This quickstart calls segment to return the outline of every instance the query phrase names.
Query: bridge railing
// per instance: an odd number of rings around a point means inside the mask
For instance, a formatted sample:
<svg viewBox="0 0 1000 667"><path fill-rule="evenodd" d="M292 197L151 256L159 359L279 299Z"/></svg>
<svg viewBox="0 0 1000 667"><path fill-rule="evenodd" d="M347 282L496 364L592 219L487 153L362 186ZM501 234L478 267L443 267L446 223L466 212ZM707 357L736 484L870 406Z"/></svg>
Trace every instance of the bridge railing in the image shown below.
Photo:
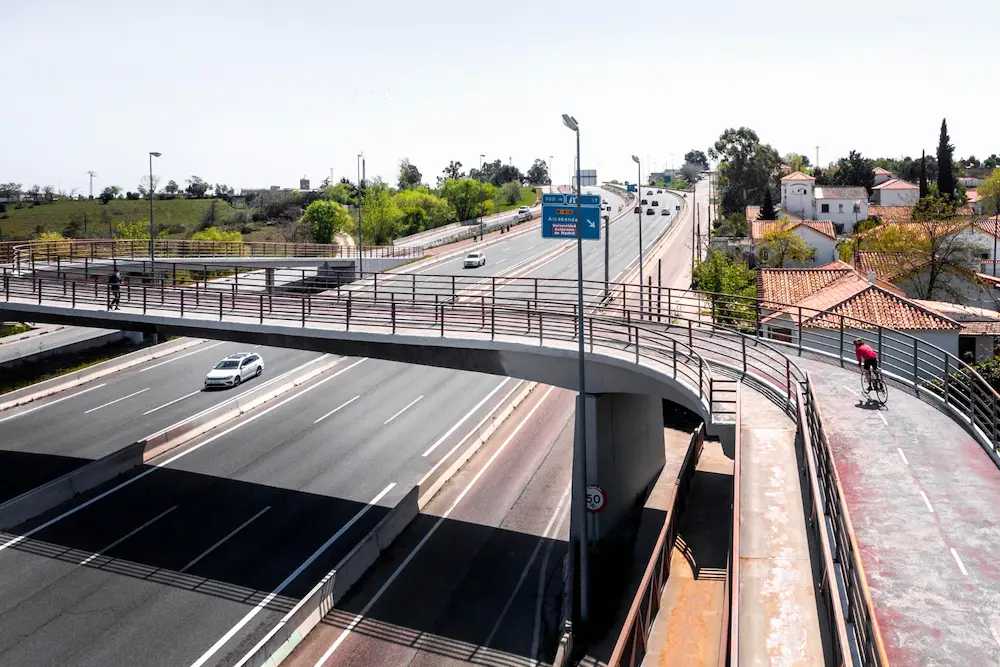
<svg viewBox="0 0 1000 667"><path fill-rule="evenodd" d="M141 260L149 257L150 243L148 239L58 239L54 240L39 240L5 245L4 251L18 270L33 270L39 266L73 261L118 259ZM156 239L155 244L155 256L164 258L193 257L226 258L352 258L358 255L358 248L330 244L302 243L200 241L196 240ZM421 257L424 249L412 247L375 246L362 246L363 257Z"/></svg>

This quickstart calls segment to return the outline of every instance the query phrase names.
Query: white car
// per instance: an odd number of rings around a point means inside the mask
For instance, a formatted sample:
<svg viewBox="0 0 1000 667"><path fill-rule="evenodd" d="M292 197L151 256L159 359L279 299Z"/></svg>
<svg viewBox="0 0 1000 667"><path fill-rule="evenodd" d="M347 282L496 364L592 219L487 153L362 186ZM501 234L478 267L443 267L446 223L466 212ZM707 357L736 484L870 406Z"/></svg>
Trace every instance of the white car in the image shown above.
<svg viewBox="0 0 1000 667"><path fill-rule="evenodd" d="M206 389L216 387L237 387L241 382L260 375L263 371L264 363L260 355L250 352L230 354L219 362L205 377L204 384Z"/></svg>
<svg viewBox="0 0 1000 667"><path fill-rule="evenodd" d="M463 262L463 268L473 268L483 266L486 264L486 260L485 253L481 252L472 252L466 256Z"/></svg>

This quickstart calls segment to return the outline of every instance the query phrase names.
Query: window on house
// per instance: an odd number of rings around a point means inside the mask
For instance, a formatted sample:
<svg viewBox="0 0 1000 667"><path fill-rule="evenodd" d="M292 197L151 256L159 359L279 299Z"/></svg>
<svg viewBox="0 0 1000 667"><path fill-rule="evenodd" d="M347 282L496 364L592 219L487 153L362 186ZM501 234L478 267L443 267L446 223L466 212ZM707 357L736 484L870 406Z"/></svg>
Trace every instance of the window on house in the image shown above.
<svg viewBox="0 0 1000 667"><path fill-rule="evenodd" d="M838 235L842 235L844 232L845 227L843 223L834 223L835 233Z"/></svg>
<svg viewBox="0 0 1000 667"><path fill-rule="evenodd" d="M822 204L821 207L821 212L826 213L830 213L829 204Z"/></svg>
<svg viewBox="0 0 1000 667"><path fill-rule="evenodd" d="M844 211L844 207L843 204L839 204L838 206L839 208L838 212L841 213L845 212Z"/></svg>

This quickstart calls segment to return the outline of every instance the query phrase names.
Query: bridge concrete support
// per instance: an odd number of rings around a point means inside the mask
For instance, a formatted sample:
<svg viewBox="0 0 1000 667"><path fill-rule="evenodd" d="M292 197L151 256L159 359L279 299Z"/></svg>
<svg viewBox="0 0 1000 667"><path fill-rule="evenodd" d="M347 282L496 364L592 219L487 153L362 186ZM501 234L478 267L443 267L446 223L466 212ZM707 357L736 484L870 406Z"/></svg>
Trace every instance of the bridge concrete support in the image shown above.
<svg viewBox="0 0 1000 667"><path fill-rule="evenodd" d="M265 268L265 289L267 294L271 294L274 292L275 284L275 268Z"/></svg>
<svg viewBox="0 0 1000 667"><path fill-rule="evenodd" d="M586 396L587 438L587 484L600 486L606 502L600 512L588 513L588 536L591 541L598 541L607 536L635 505L636 501L655 480L665 463L662 399L658 396L640 394L606 393Z"/></svg>

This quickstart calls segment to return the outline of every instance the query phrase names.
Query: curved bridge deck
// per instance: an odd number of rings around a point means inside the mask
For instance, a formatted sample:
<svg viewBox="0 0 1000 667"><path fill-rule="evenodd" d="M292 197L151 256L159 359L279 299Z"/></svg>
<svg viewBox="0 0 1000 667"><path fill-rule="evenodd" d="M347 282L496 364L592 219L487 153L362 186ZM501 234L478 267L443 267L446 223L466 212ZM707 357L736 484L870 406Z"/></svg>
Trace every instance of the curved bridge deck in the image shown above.
<svg viewBox="0 0 1000 667"><path fill-rule="evenodd" d="M796 364L811 374L860 549L884 643L893 667L936 665L1000 665L1000 471L981 446L958 423L928 403L890 384L887 405L880 410L865 404L857 373L808 359L796 359Z"/></svg>

